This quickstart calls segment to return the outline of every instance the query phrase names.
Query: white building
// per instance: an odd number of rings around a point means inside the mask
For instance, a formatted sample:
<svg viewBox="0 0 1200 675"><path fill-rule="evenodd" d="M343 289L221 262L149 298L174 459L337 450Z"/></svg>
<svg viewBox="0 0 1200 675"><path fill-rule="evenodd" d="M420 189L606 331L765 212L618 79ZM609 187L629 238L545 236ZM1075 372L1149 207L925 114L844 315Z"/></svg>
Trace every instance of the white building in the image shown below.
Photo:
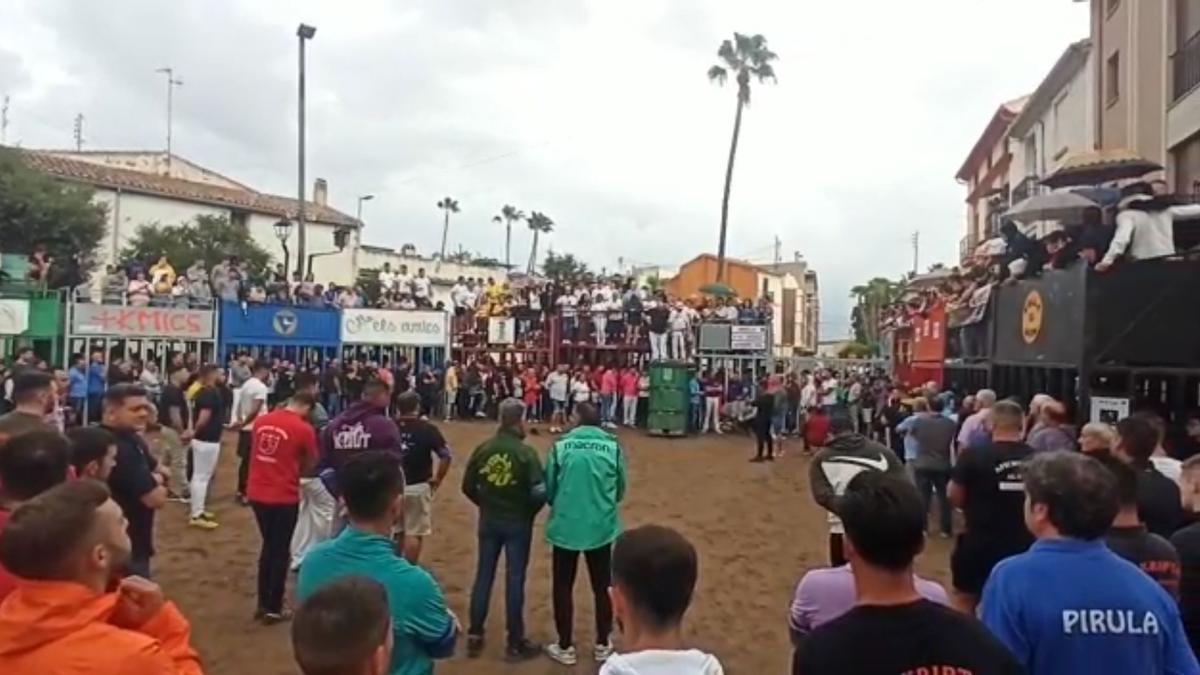
<svg viewBox="0 0 1200 675"><path fill-rule="evenodd" d="M283 247L274 230L279 219L297 219L297 199L264 193L184 159L159 152L127 151L86 151L30 150L21 152L32 167L59 179L88 185L95 189L95 200L106 206L110 224L96 256L101 267L117 260L121 251L140 226L185 224L202 215L219 216L247 228L252 238L279 263L284 259ZM326 283L351 284L358 270L357 260L362 222L329 206L327 182L317 178L311 200L305 205L307 254L331 253L313 258L312 272L317 280ZM288 245L293 270L296 262L298 234L293 226ZM341 229L349 235L344 250L336 250L333 234Z"/></svg>
<svg viewBox="0 0 1200 675"><path fill-rule="evenodd" d="M1046 189L1040 186L1041 180L1054 173L1069 156L1092 150L1094 134L1094 101L1092 57L1093 52L1091 40L1085 39L1072 44L1066 49L1045 78L1031 96L1008 130L1009 146L1013 158L1009 166L1008 181L1012 187L1010 200L1013 205ZM1044 235L1049 223L1036 223L1030 228L1038 235Z"/></svg>

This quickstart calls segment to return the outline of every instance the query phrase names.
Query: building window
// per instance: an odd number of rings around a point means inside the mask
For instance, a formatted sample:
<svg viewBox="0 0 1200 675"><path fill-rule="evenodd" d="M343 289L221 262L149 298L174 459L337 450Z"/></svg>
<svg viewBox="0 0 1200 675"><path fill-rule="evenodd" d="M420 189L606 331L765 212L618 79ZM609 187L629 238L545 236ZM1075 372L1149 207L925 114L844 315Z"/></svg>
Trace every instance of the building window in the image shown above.
<svg viewBox="0 0 1200 675"><path fill-rule="evenodd" d="M1116 11L1120 5L1120 0L1106 0L1106 7L1107 17L1111 17Z"/></svg>
<svg viewBox="0 0 1200 675"><path fill-rule="evenodd" d="M1113 53L1107 60L1105 72L1105 82L1104 80L1106 103L1110 105L1114 104L1120 98L1120 51Z"/></svg>

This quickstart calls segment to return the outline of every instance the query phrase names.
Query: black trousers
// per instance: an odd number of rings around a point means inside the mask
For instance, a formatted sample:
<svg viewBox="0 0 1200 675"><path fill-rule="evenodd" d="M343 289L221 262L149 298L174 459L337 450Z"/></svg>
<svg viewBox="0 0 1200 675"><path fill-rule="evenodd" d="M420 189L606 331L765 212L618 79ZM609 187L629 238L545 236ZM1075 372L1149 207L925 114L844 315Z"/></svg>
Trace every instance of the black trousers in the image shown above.
<svg viewBox="0 0 1200 675"><path fill-rule="evenodd" d="M838 567L847 564L844 551L843 539L844 535L840 533L829 533L830 566L834 567Z"/></svg>
<svg viewBox="0 0 1200 675"><path fill-rule="evenodd" d="M252 507L262 539L262 546L259 559L257 588L258 596L258 609L270 613L279 613L282 609L291 555L290 546L298 515L298 504L277 505L252 502Z"/></svg>
<svg viewBox="0 0 1200 675"><path fill-rule="evenodd" d="M608 590L611 580L611 543L599 548L581 552L552 547L552 592L554 616L560 647L567 648L573 646L573 588L576 577L579 554L584 556L594 597L596 629L596 644L608 644L612 630L613 616Z"/></svg>
<svg viewBox="0 0 1200 675"><path fill-rule="evenodd" d="M756 439L756 458L764 458L764 447L766 451L765 457L773 457L774 453L774 446L770 426L765 428L755 427L754 432Z"/></svg>
<svg viewBox="0 0 1200 675"><path fill-rule="evenodd" d="M238 438L237 454L239 459L237 479L237 494L243 497L246 493L252 439L252 433L249 431L239 431Z"/></svg>

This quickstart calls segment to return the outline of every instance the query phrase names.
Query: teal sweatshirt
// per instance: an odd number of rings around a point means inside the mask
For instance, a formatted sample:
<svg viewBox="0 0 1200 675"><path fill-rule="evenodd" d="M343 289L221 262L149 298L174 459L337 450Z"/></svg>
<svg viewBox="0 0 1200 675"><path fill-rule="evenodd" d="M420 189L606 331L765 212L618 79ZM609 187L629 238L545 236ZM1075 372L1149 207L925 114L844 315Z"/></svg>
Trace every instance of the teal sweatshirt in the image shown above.
<svg viewBox="0 0 1200 675"><path fill-rule="evenodd" d="M623 453L615 436L595 426L580 426L556 440L549 453L545 470L547 502L552 507L546 530L546 539L551 545L568 550L585 551L599 548L614 541L622 530L618 507L624 495L626 482L626 467Z"/></svg>

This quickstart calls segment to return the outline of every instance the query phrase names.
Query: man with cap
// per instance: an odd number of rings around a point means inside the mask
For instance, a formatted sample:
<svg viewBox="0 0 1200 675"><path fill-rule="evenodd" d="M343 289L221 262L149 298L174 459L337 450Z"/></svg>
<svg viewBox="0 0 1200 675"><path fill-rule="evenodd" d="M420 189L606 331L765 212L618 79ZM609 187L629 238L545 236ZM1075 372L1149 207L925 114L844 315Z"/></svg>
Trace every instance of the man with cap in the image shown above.
<svg viewBox="0 0 1200 675"><path fill-rule="evenodd" d="M843 552L843 527L839 516L840 502L846 487L853 478L863 471L878 471L901 476L907 476L899 459L892 450L854 431L854 419L845 407L833 407L830 416L830 440L827 446L815 455L810 466L810 481L812 494L817 503L828 511L828 519L830 528L829 545L831 565L835 567L843 565L847 562Z"/></svg>

